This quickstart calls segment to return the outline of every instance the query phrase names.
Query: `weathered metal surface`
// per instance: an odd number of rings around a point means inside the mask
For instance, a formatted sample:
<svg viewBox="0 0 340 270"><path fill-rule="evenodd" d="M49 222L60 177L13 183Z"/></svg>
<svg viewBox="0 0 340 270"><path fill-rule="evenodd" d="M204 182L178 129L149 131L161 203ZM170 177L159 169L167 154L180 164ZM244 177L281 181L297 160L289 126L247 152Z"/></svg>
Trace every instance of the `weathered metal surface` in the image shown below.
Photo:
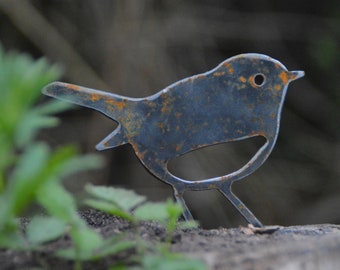
<svg viewBox="0 0 340 270"><path fill-rule="evenodd" d="M145 167L155 176L173 187L175 198L184 206L186 219L192 218L183 198L183 193L187 190L194 190L217 189L235 206L248 222L258 227L262 227L261 223L243 203L232 193L231 188L232 183L243 178L252 173L263 164L273 149L278 134L281 112L288 84L304 75L304 71L289 71L279 62L267 56L259 54L242 54L226 60L215 68L205 73L187 78L173 84L153 95L143 98L131 98L60 82L54 82L43 89L44 94L97 110L117 122L119 126L95 147L99 150L113 148L127 143L131 144L137 156ZM168 170L167 165L170 160L193 150L209 145L246 139L255 136L263 136L267 141L251 159L248 163L238 170L227 175L198 181L192 181L179 178L171 174Z"/></svg>

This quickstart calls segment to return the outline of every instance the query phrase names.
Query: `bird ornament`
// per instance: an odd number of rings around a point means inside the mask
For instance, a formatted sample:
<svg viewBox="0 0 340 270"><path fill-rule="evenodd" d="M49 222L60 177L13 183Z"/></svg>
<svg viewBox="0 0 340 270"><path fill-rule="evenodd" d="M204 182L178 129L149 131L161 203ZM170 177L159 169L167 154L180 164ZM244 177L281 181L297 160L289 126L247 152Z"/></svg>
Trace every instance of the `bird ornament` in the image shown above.
<svg viewBox="0 0 340 270"><path fill-rule="evenodd" d="M272 151L278 136L282 108L289 83L304 76L304 71L288 71L286 67L278 61L266 55L252 53L236 55L224 61L210 71L183 79L150 96L139 98L132 98L98 90L61 82L54 82L46 86L42 91L46 95L97 110L119 124L114 131L96 145L96 150L104 150L114 148L126 144L130 144L141 162L150 173L173 188L175 198L183 207L185 220L191 220L192 216L183 198L184 192L190 190L204 190L217 189L230 201L249 223L256 227L264 226L236 195L230 190L233 182L240 180L251 174L264 163ZM200 180L180 178L170 173L167 166L169 161L193 150L212 145L229 142L238 141L257 136L264 137L266 141L243 167L227 175Z"/></svg>

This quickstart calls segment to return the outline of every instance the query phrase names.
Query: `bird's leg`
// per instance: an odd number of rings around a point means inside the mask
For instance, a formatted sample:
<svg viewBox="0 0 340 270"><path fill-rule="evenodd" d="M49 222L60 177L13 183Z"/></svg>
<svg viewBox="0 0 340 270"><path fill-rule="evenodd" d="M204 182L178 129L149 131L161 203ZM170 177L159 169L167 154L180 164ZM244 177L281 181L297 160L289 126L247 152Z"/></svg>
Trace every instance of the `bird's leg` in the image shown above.
<svg viewBox="0 0 340 270"><path fill-rule="evenodd" d="M179 192L179 190L177 188L173 187L174 193L174 197L175 201L181 205L183 209L183 216L185 221L188 221L193 220L193 219L192 215L187 206L184 200L183 195L184 191Z"/></svg>
<svg viewBox="0 0 340 270"><path fill-rule="evenodd" d="M251 224L256 227L263 227L262 223L258 220L250 210L246 207L244 203L233 194L231 190L231 183L227 183L219 187L219 191L233 204L247 221Z"/></svg>

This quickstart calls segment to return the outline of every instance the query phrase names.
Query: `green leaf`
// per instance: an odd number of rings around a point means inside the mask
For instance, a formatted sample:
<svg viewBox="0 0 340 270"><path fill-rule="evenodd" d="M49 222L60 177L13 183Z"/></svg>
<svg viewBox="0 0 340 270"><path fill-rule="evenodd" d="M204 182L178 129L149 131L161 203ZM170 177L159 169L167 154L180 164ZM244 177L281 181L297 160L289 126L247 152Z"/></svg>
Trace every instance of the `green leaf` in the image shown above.
<svg viewBox="0 0 340 270"><path fill-rule="evenodd" d="M134 215L136 219L143 220L154 220L162 222L164 222L168 220L169 216L167 209L167 204L165 203L154 203L148 202L139 207L134 211Z"/></svg>
<svg viewBox="0 0 340 270"><path fill-rule="evenodd" d="M145 196L143 196L139 195L132 191L120 188L107 187L88 185L87 184L85 188L87 192L93 196L102 200L106 200L113 203L114 204L125 211L129 211L141 203L145 201Z"/></svg>
<svg viewBox="0 0 340 270"><path fill-rule="evenodd" d="M71 103L67 102L58 100L51 100L40 105L36 106L32 109L35 113L37 113L41 115L47 115L59 113L70 109L76 107Z"/></svg>
<svg viewBox="0 0 340 270"><path fill-rule="evenodd" d="M59 122L57 118L49 115L49 114L61 112L73 107L70 103L59 101L53 101L45 103L34 108L28 110L20 119L17 124L16 131L14 135L15 143L18 147L23 147L31 143L38 131L43 128L47 128L56 126Z"/></svg>
<svg viewBox="0 0 340 270"><path fill-rule="evenodd" d="M121 209L116 205L110 202L101 200L87 199L89 200L85 200L85 204L91 207L96 209L107 213L113 215L120 217L129 221L133 221L134 220L133 216Z"/></svg>
<svg viewBox="0 0 340 270"><path fill-rule="evenodd" d="M29 147L22 155L19 160L18 164L15 168L10 178L9 185L5 193L5 197L7 201L5 206L9 207L11 213L15 215L19 213L33 200L35 192L44 179L41 177L42 173L47 165L49 155L49 151L48 147L44 144L34 144Z"/></svg>
<svg viewBox="0 0 340 270"><path fill-rule="evenodd" d="M190 221L186 221L178 222L177 227L181 229L191 229L196 228L200 225L199 224L197 221L193 220L188 220Z"/></svg>
<svg viewBox="0 0 340 270"><path fill-rule="evenodd" d="M51 155L48 147L44 144L33 144L27 148L20 158L19 162L12 174L7 191L6 190L7 205L14 214L18 214L25 207L34 199L34 194L39 190L42 185L49 181L56 181L70 174L86 169L98 167L101 163L102 159L98 158L94 155L90 155L82 157L74 157L76 152L74 147L64 147L59 149ZM53 188L49 190L44 189L46 194L40 193L42 200L48 205L48 198L53 196L52 192ZM72 197L68 196L66 199L63 195L62 200L70 202ZM52 210L53 206L48 209ZM60 192L59 188L56 192ZM43 199L47 196L47 200ZM68 205L65 209L69 209Z"/></svg>
<svg viewBox="0 0 340 270"><path fill-rule="evenodd" d="M167 200L167 211L169 215L170 218L175 219L177 220L181 215L183 213L183 209L181 205L178 203L176 203L171 200Z"/></svg>
<svg viewBox="0 0 340 270"><path fill-rule="evenodd" d="M68 259L73 259L73 260L77 259L86 260L96 260L107 256L114 255L115 255L126 250L130 249L135 246L135 243L131 241L124 241L120 242L117 242L113 243L108 246L105 244L103 244L96 249L91 250L83 251L77 254L77 250L75 248L71 248L57 251L57 256L62 257Z"/></svg>
<svg viewBox="0 0 340 270"><path fill-rule="evenodd" d="M91 154L93 155L76 156L77 151L75 147L71 146L63 147L56 150L50 158L48 164L45 169L44 178L52 177L59 180L62 178L81 171L93 169L97 168L101 166L103 162L103 158L97 155Z"/></svg>
<svg viewBox="0 0 340 270"><path fill-rule="evenodd" d="M45 169L45 173L47 177L52 176L55 178L59 178L59 179L63 176L67 175L68 174L63 171L65 171L65 167L68 167L70 162L75 156L77 152L76 148L72 146L65 146L67 147L62 147L54 151L49 160L48 164ZM77 169L76 167L75 170Z"/></svg>
<svg viewBox="0 0 340 270"><path fill-rule="evenodd" d="M14 150L11 145L11 141L5 136L4 131L3 133L0 126L0 172L3 182L5 179L5 175L7 175L6 171L14 162L16 160ZM1 193L2 189L0 189Z"/></svg>
<svg viewBox="0 0 340 270"><path fill-rule="evenodd" d="M124 264L119 264L117 265L111 266L110 265L109 270L141 270L141 268L134 267L132 268L128 268L128 266Z"/></svg>
<svg viewBox="0 0 340 270"><path fill-rule="evenodd" d="M0 197L0 201L1 205L0 210L0 248L25 249L24 248L26 247L26 243L24 238L20 230L20 227L19 220L13 217L12 213L8 213L8 209L7 207L3 207L4 206L3 201L4 203L3 197Z"/></svg>
<svg viewBox="0 0 340 270"><path fill-rule="evenodd" d="M96 154L86 154L88 155L76 156L68 160L63 166L61 171L60 172L60 177L64 177L81 171L97 169L101 167L104 163L104 158Z"/></svg>
<svg viewBox="0 0 340 270"><path fill-rule="evenodd" d="M16 184L23 182L29 184L27 179L33 178L37 176L47 165L50 153L49 149L46 144L40 143L36 143L38 144L34 144L27 148L27 150L23 152L14 171L11 176L10 182Z"/></svg>
<svg viewBox="0 0 340 270"><path fill-rule="evenodd" d="M103 243L103 240L99 233L98 233L92 229L88 228L85 224L83 225L73 226L70 233L73 241L74 241L75 245L75 247L79 253L81 259L84 256L88 256L88 254L99 248Z"/></svg>
<svg viewBox="0 0 340 270"><path fill-rule="evenodd" d="M62 236L66 232L67 228L67 224L63 221L54 217L34 217L28 225L26 232L27 238L30 243L34 245L38 245L49 241L54 240Z"/></svg>
<svg viewBox="0 0 340 270"><path fill-rule="evenodd" d="M51 215L66 222L70 222L77 223L80 219L76 211L76 203L72 195L64 189L61 185L54 181L49 181L51 182L46 183L37 190L37 200L48 212Z"/></svg>
<svg viewBox="0 0 340 270"><path fill-rule="evenodd" d="M30 111L23 116L21 121L18 124L16 129L16 133L14 135L14 141L17 147L22 148L32 142L39 129L48 127L52 127L56 126L59 122L57 118L53 117L39 115Z"/></svg>
<svg viewBox="0 0 340 270"><path fill-rule="evenodd" d="M71 227L70 233L78 251L85 253L93 249L98 247L101 243L101 238L99 234L92 230L88 228L84 220L81 219L78 214L75 201L72 195L67 192L58 182L48 182L38 190L37 198L41 205L45 207L49 214L68 223Z"/></svg>
<svg viewBox="0 0 340 270"><path fill-rule="evenodd" d="M91 229L87 227L86 223L81 219L77 213L76 208L76 204L74 199L72 195L67 192L61 185L56 182L51 181L47 183L38 190L37 197L38 201L45 207L49 214L62 220L70 225L70 234L72 238L75 245L74 249L75 255L77 259L82 258L87 258L91 252L101 246L102 242L102 238L98 233Z"/></svg>
<svg viewBox="0 0 340 270"><path fill-rule="evenodd" d="M174 270L172 269L181 270L207 270L207 266L201 261L196 259L192 259L183 257L176 254L171 254L170 256L150 255L145 256L142 261L143 265L143 269L147 269L170 270Z"/></svg>
<svg viewBox="0 0 340 270"><path fill-rule="evenodd" d="M96 253L93 256L94 259L97 259L102 258L108 256L115 255L119 253L135 247L136 246L136 242L125 240L117 241L117 238L111 238L113 239L109 239L103 243L102 247L98 247L100 248L94 252Z"/></svg>
<svg viewBox="0 0 340 270"><path fill-rule="evenodd" d="M24 238L19 229L18 230L12 231L9 232L5 231L0 232L0 248L7 248L17 250L23 250L27 248L27 244Z"/></svg>
<svg viewBox="0 0 340 270"><path fill-rule="evenodd" d="M11 142L11 147L22 147L24 143L26 145L32 142L33 136L37 131L43 127L51 126L52 120L46 120L47 113L51 113L56 110L48 110L47 104L45 111L32 109L33 104L41 97L41 88L52 81L57 79L61 73L60 67L49 65L45 58L35 60L27 55L10 52L5 54L0 47L1 52L0 71L0 91L1 95L0 104L0 131L6 136L6 141ZM29 119L33 114L36 120Z"/></svg>

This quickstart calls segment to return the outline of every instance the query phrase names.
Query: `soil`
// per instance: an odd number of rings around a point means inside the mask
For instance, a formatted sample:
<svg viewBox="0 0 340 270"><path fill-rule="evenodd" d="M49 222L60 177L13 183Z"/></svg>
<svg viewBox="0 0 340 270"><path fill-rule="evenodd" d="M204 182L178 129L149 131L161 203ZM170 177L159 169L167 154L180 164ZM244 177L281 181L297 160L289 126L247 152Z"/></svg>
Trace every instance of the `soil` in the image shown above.
<svg viewBox="0 0 340 270"><path fill-rule="evenodd" d="M323 225L292 226L288 227L270 226L258 229L252 227L226 228L212 229L214 230L194 229L178 230L174 235L171 246L172 251L184 254L190 257L202 259L208 265L208 269L308 269L340 269L340 225L322 224ZM47 244L44 251L30 252L23 252L7 250L0 250L0 270L15 269L74 269L74 262L54 257L53 251L70 245L70 238L66 236L61 239ZM80 213L90 226L94 227L105 237L122 232L124 232L133 237L135 231L129 223L121 219L92 210L87 210ZM139 233L142 238L152 243L156 241L164 241L166 236L164 228L159 224L152 222L144 222L139 225ZM83 262L83 269L106 269L115 262L124 259L136 251L132 250L115 257L111 257L95 262ZM23 223L28 223L25 219Z"/></svg>

